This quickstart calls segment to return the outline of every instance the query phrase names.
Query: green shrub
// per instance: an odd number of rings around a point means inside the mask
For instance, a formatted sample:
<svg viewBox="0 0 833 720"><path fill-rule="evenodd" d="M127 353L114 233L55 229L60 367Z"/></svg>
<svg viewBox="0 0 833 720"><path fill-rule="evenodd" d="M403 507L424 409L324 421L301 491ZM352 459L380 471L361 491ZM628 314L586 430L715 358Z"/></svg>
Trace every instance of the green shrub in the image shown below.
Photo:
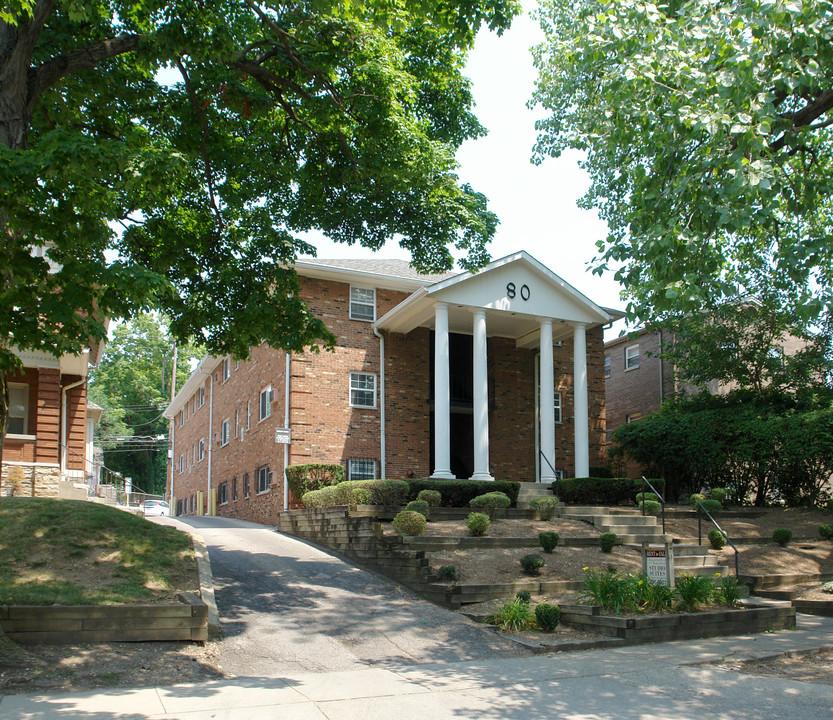
<svg viewBox="0 0 833 720"><path fill-rule="evenodd" d="M399 535L410 536L418 536L424 534L426 527L426 519L421 513L412 511L405 510L398 513L394 518L392 522L392 526Z"/></svg>
<svg viewBox="0 0 833 720"><path fill-rule="evenodd" d="M716 550L721 550L726 544L726 536L719 530L715 528L708 531L708 539L712 548Z"/></svg>
<svg viewBox="0 0 833 720"><path fill-rule="evenodd" d="M535 498L530 501L530 506L539 520L549 520L554 516L559 503L559 498L555 497L538 497L540 498Z"/></svg>
<svg viewBox="0 0 833 720"><path fill-rule="evenodd" d="M375 480L347 481L305 493L301 498L301 502L307 507L318 508L352 504L402 505L407 495L408 487L402 480Z"/></svg>
<svg viewBox="0 0 833 720"><path fill-rule="evenodd" d="M531 602L531 592L527 590L522 590L516 593L516 598L528 604Z"/></svg>
<svg viewBox="0 0 833 720"><path fill-rule="evenodd" d="M589 466L589 473L591 477L600 478L604 479L613 477L613 473L609 467L603 466Z"/></svg>
<svg viewBox="0 0 833 720"><path fill-rule="evenodd" d="M642 502L645 501L659 502L660 498L656 493L650 492L645 492L644 494L641 492L636 494L635 498L638 505Z"/></svg>
<svg viewBox="0 0 833 720"><path fill-rule="evenodd" d="M712 516L716 516L723 508L722 504L719 501L711 499L705 499L700 503L705 510Z"/></svg>
<svg viewBox="0 0 833 720"><path fill-rule="evenodd" d="M471 536L482 536L486 534L490 525L490 520L487 514L480 513L470 513L466 520L466 524Z"/></svg>
<svg viewBox="0 0 833 720"><path fill-rule="evenodd" d="M653 582L644 575L640 575L638 580L633 587L635 592L636 598L635 603L639 611L662 613L670 611L673 605L674 590L670 586Z"/></svg>
<svg viewBox="0 0 833 720"><path fill-rule="evenodd" d="M309 463L307 464L289 465L286 469L287 482L290 489L296 498L301 498L308 492L318 490L325 487L335 485L344 480L345 467L337 464L317 463Z"/></svg>
<svg viewBox="0 0 833 720"><path fill-rule="evenodd" d="M501 492L490 492L473 498L469 503L470 507L480 510L481 509L486 511L491 519L493 519L496 511L500 509L508 508L511 504L510 498L505 494Z"/></svg>
<svg viewBox="0 0 833 720"><path fill-rule="evenodd" d="M728 576L721 576L717 581L713 590L713 598L718 603L732 608L740 606L740 600L748 594L747 586L738 582L735 578Z"/></svg>
<svg viewBox="0 0 833 720"><path fill-rule="evenodd" d="M308 508L317 508L330 507L338 505L345 505L350 504L345 492L336 486L331 486L307 492L301 496L301 501L304 506Z"/></svg>
<svg viewBox="0 0 833 720"><path fill-rule="evenodd" d="M701 493L692 493L689 498L690 506L691 504L692 509L697 509L698 502L702 502L706 500L706 496Z"/></svg>
<svg viewBox="0 0 833 720"><path fill-rule="evenodd" d="M410 501L405 507L405 510L417 512L423 515L427 520L429 516L429 505L427 501L421 500Z"/></svg>
<svg viewBox="0 0 833 720"><path fill-rule="evenodd" d="M538 533L538 540L545 553L552 553L559 541L559 534L555 532L547 531Z"/></svg>
<svg viewBox="0 0 833 720"><path fill-rule="evenodd" d="M372 504L372 494L371 489L359 487L353 489L351 493L352 498L352 503L358 505L367 505Z"/></svg>
<svg viewBox="0 0 833 720"><path fill-rule="evenodd" d="M606 553L610 553L617 542L618 539L616 533L610 532L604 532L599 537L599 544L602 551Z"/></svg>
<svg viewBox="0 0 833 720"><path fill-rule="evenodd" d="M821 524L819 527L819 534L822 539L833 540L833 524Z"/></svg>
<svg viewBox="0 0 833 720"><path fill-rule="evenodd" d="M528 603L524 602L516 598L506 603L493 614L489 617L489 621L494 623L504 632L518 632L527 629L533 625L534 615Z"/></svg>
<svg viewBox="0 0 833 720"><path fill-rule="evenodd" d="M791 529L787 528L778 528L773 531L772 536L773 540L781 546L784 547L791 541L793 533Z"/></svg>
<svg viewBox="0 0 833 720"><path fill-rule="evenodd" d="M614 567L606 572L602 572L597 569L591 569L585 568L585 576L581 593L582 597L612 613L617 614L623 611L632 611L637 609L635 599L634 589L635 581L632 576L624 576L619 574Z"/></svg>
<svg viewBox="0 0 833 720"><path fill-rule="evenodd" d="M510 498L512 506L516 505L521 483L509 481L440 480L417 478L405 480L409 486L409 499L416 499L422 490L428 489L440 492L442 497L441 505L445 507L468 507L470 500L485 493L492 492L502 492Z"/></svg>
<svg viewBox="0 0 833 720"><path fill-rule="evenodd" d="M436 490L425 489L420 491L417 495L417 500L421 500L427 502L430 507L439 507L442 501L442 496L440 492Z"/></svg>
<svg viewBox="0 0 833 720"><path fill-rule="evenodd" d="M559 606L547 603L539 603L535 609L535 617L538 627L545 632L554 632L560 621L560 610Z"/></svg>
<svg viewBox="0 0 833 720"><path fill-rule="evenodd" d="M661 513L661 503L657 501L647 500L643 502L639 503L639 509L647 515L659 516Z"/></svg>
<svg viewBox="0 0 833 720"><path fill-rule="evenodd" d="M437 579L441 581L450 582L456 581L457 577L456 568L455 566L442 566L436 571Z"/></svg>
<svg viewBox="0 0 833 720"><path fill-rule="evenodd" d="M405 481L392 479L382 479L378 480L370 480L360 481L363 487L367 487L371 490L373 497L373 503L378 505L391 506L403 505L406 501L409 491L409 486Z"/></svg>
<svg viewBox="0 0 833 720"><path fill-rule="evenodd" d="M687 574L683 574L676 579L675 588L675 593L679 600L678 607L684 611L696 611L700 605L708 604L712 597L713 591L713 587L712 578L708 576L699 576Z"/></svg>
<svg viewBox="0 0 833 720"><path fill-rule="evenodd" d="M591 477L589 478L569 478L558 481L556 491L556 483L552 484L553 492L558 494L561 502L570 504L591 505L616 505L630 503L635 494L641 491L642 485L641 479ZM661 493L664 489L665 484L663 479L651 479L652 483Z"/></svg>
<svg viewBox="0 0 833 720"><path fill-rule="evenodd" d="M728 492L725 488L719 487L715 487L710 490L709 494L709 498L717 501L725 505L726 500L728 496Z"/></svg>
<svg viewBox="0 0 833 720"><path fill-rule="evenodd" d="M520 564L524 573L528 575L534 576L538 575L540 570L545 564L544 559L541 555L535 554L529 554L520 559Z"/></svg>
<svg viewBox="0 0 833 720"><path fill-rule="evenodd" d="M821 585L821 591L828 594L833 594L833 581L827 581Z"/></svg>

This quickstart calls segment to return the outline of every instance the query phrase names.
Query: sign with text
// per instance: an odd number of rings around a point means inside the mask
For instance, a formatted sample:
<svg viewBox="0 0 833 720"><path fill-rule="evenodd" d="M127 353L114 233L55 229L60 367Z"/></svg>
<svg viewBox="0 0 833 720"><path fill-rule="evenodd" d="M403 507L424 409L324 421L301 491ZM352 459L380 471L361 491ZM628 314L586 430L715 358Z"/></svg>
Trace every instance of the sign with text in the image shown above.
<svg viewBox="0 0 833 720"><path fill-rule="evenodd" d="M291 444L291 428L275 428L275 444Z"/></svg>
<svg viewBox="0 0 833 720"><path fill-rule="evenodd" d="M672 546L668 543L663 546L649 546L646 542L643 545L643 572L651 582L673 587L674 583L673 556Z"/></svg>

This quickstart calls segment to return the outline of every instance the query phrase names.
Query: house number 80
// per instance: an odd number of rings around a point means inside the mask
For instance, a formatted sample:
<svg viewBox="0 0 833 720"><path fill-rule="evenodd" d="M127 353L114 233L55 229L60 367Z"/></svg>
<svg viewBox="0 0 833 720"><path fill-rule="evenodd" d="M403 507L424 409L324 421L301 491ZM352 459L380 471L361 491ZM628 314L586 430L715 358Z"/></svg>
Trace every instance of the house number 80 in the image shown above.
<svg viewBox="0 0 833 720"><path fill-rule="evenodd" d="M516 297L517 291L516 285L511 282L506 285L506 293L508 298L513 299ZM520 287L520 296L524 301L528 301L530 297L530 288L525 284Z"/></svg>

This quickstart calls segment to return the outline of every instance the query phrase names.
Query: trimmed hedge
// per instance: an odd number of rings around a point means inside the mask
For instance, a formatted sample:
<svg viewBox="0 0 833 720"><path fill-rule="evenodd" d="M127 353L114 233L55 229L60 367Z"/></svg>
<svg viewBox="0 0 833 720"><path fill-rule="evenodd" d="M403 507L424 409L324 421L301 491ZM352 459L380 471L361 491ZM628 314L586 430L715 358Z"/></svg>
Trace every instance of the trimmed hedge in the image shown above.
<svg viewBox="0 0 833 720"><path fill-rule="evenodd" d="M421 490L436 490L442 494L442 507L468 507L471 500L476 497L491 492L502 492L510 498L511 506L515 508L521 483L508 481L439 480L429 479L405 479L410 488L408 499L416 499Z"/></svg>
<svg viewBox="0 0 833 720"><path fill-rule="evenodd" d="M359 502L377 505L392 506L404 504L408 493L408 485L404 481L387 479L369 480L346 481L334 486L327 487L305 493L300 499L306 508L319 508L340 505L356 504ZM370 491L369 500L367 493L359 493L357 498L354 494L356 489L365 489Z"/></svg>
<svg viewBox="0 0 833 720"><path fill-rule="evenodd" d="M616 505L628 503L632 503L635 495L642 490L642 480L627 478L606 478L593 477L589 478L569 478L558 481L557 486L560 502L583 505ZM665 484L664 479L651 479L651 483L662 492ZM556 492L556 483L552 483L552 489Z"/></svg>
<svg viewBox="0 0 833 720"><path fill-rule="evenodd" d="M296 498L300 499L305 493L338 484L344 480L345 468L339 464L319 463L288 465L286 471L288 486Z"/></svg>

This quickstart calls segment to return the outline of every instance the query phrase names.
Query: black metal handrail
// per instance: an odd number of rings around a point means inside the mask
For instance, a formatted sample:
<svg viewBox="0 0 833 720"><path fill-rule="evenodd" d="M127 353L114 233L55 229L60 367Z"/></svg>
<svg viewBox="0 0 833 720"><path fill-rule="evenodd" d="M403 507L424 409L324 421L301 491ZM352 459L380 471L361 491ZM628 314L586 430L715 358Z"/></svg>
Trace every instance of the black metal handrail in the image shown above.
<svg viewBox="0 0 833 720"><path fill-rule="evenodd" d="M543 451L539 447L539 453L540 457L544 460L552 471L555 478L554 485L554 496L558 497L558 484L559 480L558 473L556 470L544 454Z"/></svg>
<svg viewBox="0 0 833 720"><path fill-rule="evenodd" d="M729 539L728 535L719 525L716 521L705 508L702 503L698 501L697 505L698 513L698 545L702 544L702 516L700 511L707 516L715 527L723 536L726 541L733 549L735 553L735 563L736 579L739 579L739 559L738 561L739 552L734 543Z"/></svg>
<svg viewBox="0 0 833 720"><path fill-rule="evenodd" d="M661 504L662 532L664 536L666 527L665 520L665 508L666 502L661 494L643 475L642 478L642 515L645 516L645 491L646 485L651 488L651 491L658 497Z"/></svg>

